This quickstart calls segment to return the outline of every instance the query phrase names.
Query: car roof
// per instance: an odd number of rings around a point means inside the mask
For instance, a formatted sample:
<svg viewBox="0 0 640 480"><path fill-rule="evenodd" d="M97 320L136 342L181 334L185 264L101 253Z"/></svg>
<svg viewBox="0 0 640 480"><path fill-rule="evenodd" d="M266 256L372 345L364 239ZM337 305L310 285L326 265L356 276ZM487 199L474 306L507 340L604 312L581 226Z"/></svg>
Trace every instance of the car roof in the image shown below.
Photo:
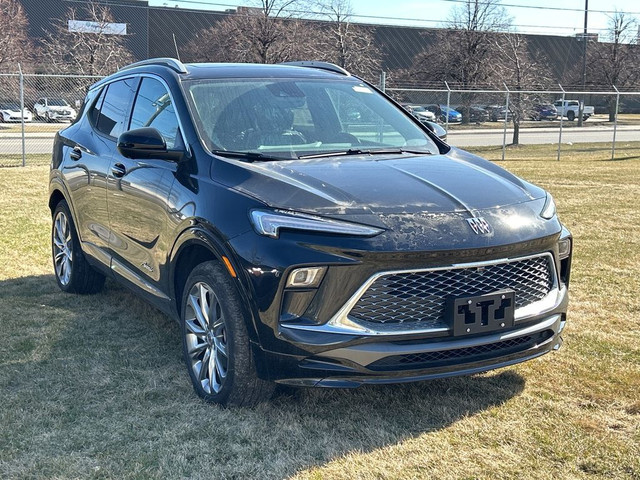
<svg viewBox="0 0 640 480"><path fill-rule="evenodd" d="M90 89L96 88L115 79L134 74L148 73L173 76L182 80L196 80L238 78L313 78L332 80L349 80L359 83L363 81L357 77L350 76L347 72L343 73L318 67L281 64L228 63L199 63L179 64L181 68L177 68L173 65L164 62L154 63L150 60L139 64L134 64L124 68L92 85Z"/></svg>

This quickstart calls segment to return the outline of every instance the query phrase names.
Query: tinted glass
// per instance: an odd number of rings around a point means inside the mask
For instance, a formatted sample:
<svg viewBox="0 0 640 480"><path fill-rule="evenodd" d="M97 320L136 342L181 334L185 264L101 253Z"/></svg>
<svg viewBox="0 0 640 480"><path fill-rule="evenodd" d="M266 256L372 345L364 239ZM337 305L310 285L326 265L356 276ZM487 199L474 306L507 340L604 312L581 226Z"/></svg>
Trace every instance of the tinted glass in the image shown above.
<svg viewBox="0 0 640 480"><path fill-rule="evenodd" d="M100 111L96 126L98 130L110 136L117 138L123 130L124 121L127 114L136 80L132 78L114 82L108 85L106 92Z"/></svg>
<svg viewBox="0 0 640 480"><path fill-rule="evenodd" d="M130 129L146 127L152 127L157 129L163 136L169 149L175 148L178 135L178 122L171 99L166 89L162 83L152 78L143 78L136 99L130 123Z"/></svg>
<svg viewBox="0 0 640 480"><path fill-rule="evenodd" d="M58 98L52 98L48 100L48 105L51 106L69 106L69 105L65 100Z"/></svg>
<svg viewBox="0 0 640 480"><path fill-rule="evenodd" d="M95 127L97 127L98 120L99 118L100 112L104 99L107 88L103 88L98 99L97 100L88 115L91 123Z"/></svg>
<svg viewBox="0 0 640 480"><path fill-rule="evenodd" d="M210 149L250 152L266 152L271 156L290 159L302 156L357 149L364 150L403 148L438 154L438 148L424 132L410 119L405 111L398 108L365 84L350 80L284 79L234 79L197 81L190 84L188 96L200 135Z"/></svg>

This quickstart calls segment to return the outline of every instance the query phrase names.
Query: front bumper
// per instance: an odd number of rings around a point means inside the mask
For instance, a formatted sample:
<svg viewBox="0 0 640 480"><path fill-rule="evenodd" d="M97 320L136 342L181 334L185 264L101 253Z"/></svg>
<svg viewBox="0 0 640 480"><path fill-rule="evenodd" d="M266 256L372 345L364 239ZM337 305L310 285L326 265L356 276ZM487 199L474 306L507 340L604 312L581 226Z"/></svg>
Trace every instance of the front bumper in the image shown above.
<svg viewBox="0 0 640 480"><path fill-rule="evenodd" d="M61 120L67 120L71 121L75 119L75 115L74 115L70 113L64 113L52 111L48 112L48 117L52 120L58 121Z"/></svg>
<svg viewBox="0 0 640 480"><path fill-rule="evenodd" d="M478 336L437 338L415 335L389 338L383 337L357 337L335 334L335 347L309 356L288 355L263 350L256 346L256 352L266 364L274 366L268 375L271 380L290 385L347 388L367 384L399 383L470 374L501 368L535 358L557 349L562 345L561 334L565 326L569 292L563 287L559 293L557 303L549 310L518 324L508 331L502 331ZM298 346L303 339L298 336L295 340Z"/></svg>

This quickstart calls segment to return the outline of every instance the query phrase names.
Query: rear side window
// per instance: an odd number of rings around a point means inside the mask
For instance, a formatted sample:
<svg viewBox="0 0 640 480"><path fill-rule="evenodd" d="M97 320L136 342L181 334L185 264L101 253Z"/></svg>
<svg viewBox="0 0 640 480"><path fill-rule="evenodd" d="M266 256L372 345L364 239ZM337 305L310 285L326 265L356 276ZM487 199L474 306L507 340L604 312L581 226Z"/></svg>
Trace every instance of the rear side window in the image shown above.
<svg viewBox="0 0 640 480"><path fill-rule="evenodd" d="M131 78L114 82L108 85L99 98L91 114L95 120L94 125L97 130L109 136L116 138L121 134L124 129L124 124L129 108L136 81L136 79Z"/></svg>
<svg viewBox="0 0 640 480"><path fill-rule="evenodd" d="M176 143L178 136L178 122L171 98L166 88L160 81L147 77L142 80L136 99L131 118L130 129L149 127L156 128L163 136L167 144L167 148L172 149L176 147Z"/></svg>

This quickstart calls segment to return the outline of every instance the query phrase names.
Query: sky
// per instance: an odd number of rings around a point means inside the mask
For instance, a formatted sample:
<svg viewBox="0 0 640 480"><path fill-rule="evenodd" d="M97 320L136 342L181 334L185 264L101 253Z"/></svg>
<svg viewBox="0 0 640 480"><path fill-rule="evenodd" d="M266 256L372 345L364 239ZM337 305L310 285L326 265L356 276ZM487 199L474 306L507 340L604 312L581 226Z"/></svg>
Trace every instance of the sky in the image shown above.
<svg viewBox="0 0 640 480"><path fill-rule="evenodd" d="M585 0L502 0L502 4L513 19L513 25L522 33L557 35L567 36L583 32ZM366 23L387 24L426 27L439 27L446 21L452 9L457 5L461 5L461 0L351 0L355 21ZM608 17L616 10L625 12L640 20L640 2L636 0L588 0L588 32L602 34L607 28ZM169 7L221 10L244 5L251 5L251 0L149 0L149 5L160 6L165 5Z"/></svg>

